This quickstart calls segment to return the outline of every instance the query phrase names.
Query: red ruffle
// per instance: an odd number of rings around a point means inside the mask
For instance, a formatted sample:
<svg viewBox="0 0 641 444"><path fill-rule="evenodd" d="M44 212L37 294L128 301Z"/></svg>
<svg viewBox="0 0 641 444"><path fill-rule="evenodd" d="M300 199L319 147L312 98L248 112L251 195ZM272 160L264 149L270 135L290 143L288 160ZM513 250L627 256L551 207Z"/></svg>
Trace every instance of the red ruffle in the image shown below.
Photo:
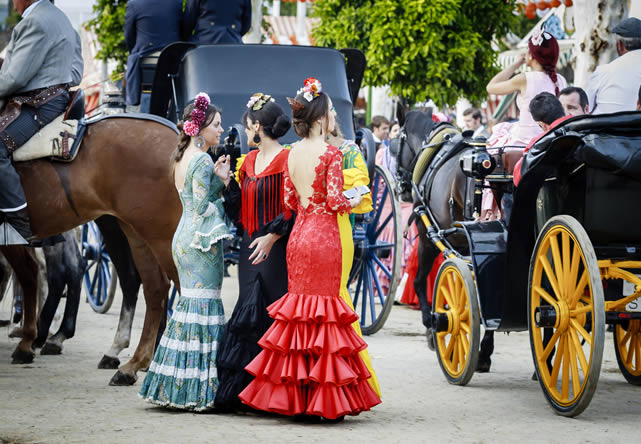
<svg viewBox="0 0 641 444"><path fill-rule="evenodd" d="M299 415L305 412L305 394L306 388L300 385L292 384L275 384L267 380L260 380L256 379L251 383L240 393L239 398L242 402L255 409L272 412L284 415Z"/></svg>
<svg viewBox="0 0 641 444"><path fill-rule="evenodd" d="M315 295L301 295L288 293L267 308L270 316L274 319L288 321L310 322L321 323L337 323L345 325L350 325L358 319L358 315L339 297Z"/></svg>

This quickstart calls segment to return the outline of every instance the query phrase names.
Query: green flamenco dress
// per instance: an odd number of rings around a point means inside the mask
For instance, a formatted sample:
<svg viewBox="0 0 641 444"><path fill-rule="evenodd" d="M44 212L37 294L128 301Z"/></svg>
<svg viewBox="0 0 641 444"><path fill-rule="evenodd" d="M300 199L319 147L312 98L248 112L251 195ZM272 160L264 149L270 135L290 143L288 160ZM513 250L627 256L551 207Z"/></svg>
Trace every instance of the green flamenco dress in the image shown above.
<svg viewBox="0 0 641 444"><path fill-rule="evenodd" d="M199 411L212 408L218 385L218 377L215 363L217 350L224 327L224 312L220 294L223 276L223 239L232 237L223 218L222 192L224 185L214 172L214 163L208 154L202 153L194 156L188 166L183 190L179 190L183 213L172 243L172 254L180 278L181 294L144 381L139 396L154 404L180 409Z"/></svg>

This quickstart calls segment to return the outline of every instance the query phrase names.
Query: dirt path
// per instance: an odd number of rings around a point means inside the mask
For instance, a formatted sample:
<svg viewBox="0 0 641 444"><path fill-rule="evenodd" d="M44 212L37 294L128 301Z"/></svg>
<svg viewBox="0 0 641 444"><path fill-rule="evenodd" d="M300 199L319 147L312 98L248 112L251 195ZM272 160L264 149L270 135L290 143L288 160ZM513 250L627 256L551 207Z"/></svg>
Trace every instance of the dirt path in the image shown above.
<svg viewBox="0 0 641 444"><path fill-rule="evenodd" d="M302 425L285 418L247 415L178 413L150 406L136 397L141 381L133 387L111 387L107 384L114 371L96 369L97 363L111 342L118 319L120 295L107 315L94 314L87 303L82 303L75 338L68 341L61 356L37 356L33 365L10 365L10 355L17 341L8 337L8 328L0 328L0 442L79 443L137 443L212 442L229 439L235 443L256 442L468 442L595 442L627 442L638 439L641 413L641 389L629 385L619 373L613 351L611 333L607 333L603 367L598 389L590 407L575 420L556 416L544 399L538 383L530 380L533 369L527 333L497 334L492 370L490 374L476 374L467 387L450 386L443 378L435 355L426 348L418 311L395 305L384 329L367 339L383 392L383 403L372 411L334 425ZM225 280L224 303L229 315L235 301L236 287L234 278ZM141 299L135 321L133 343L137 343L142 324L144 303ZM0 306L0 319L8 319L8 304L5 300ZM122 354L125 359L134 351L131 347Z"/></svg>

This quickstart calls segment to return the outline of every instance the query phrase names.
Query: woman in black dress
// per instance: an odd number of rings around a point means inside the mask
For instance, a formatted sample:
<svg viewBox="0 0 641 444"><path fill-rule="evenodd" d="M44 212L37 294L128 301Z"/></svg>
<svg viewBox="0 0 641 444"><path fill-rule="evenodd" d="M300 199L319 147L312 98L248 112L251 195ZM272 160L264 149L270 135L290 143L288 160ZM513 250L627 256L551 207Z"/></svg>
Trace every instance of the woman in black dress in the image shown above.
<svg viewBox="0 0 641 444"><path fill-rule="evenodd" d="M291 121L271 96L257 92L249 99L243 121L250 146L259 148L238 159L235 177L230 170L229 157L221 157L216 163L216 173L226 185L224 192L226 214L236 223L238 234L242 233L238 273L239 285L239 298L229 321L226 326L217 356L219 385L215 401L216 407L222 410L231 411L244 408L237 396L251 381L253 377L243 369L262 349L256 344L272 323L265 308L287 293L286 247L289 234L293 226L294 217L286 218L283 202L283 174L286 169L289 150L284 149L277 140L290 129Z"/></svg>

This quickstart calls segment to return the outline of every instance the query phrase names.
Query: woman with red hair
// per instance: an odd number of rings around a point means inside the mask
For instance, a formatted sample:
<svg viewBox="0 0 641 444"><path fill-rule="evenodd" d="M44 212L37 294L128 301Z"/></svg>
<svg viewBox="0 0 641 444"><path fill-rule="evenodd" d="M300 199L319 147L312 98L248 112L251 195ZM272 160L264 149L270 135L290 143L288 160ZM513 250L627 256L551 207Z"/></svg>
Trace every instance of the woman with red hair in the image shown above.
<svg viewBox="0 0 641 444"><path fill-rule="evenodd" d="M511 128L509 140L507 145L527 147L531 139L539 135L542 131L532 117L529 111L529 102L533 97L542 92L549 92L558 96L560 91L567 86L566 79L555 71L559 55L559 48L557 40L549 33L543 30L537 30L528 41L528 52L519 57L514 63L496 75L487 85L487 93L497 95L505 95L518 92L517 105L520 111L519 121ZM532 70L513 75L524 63Z"/></svg>

